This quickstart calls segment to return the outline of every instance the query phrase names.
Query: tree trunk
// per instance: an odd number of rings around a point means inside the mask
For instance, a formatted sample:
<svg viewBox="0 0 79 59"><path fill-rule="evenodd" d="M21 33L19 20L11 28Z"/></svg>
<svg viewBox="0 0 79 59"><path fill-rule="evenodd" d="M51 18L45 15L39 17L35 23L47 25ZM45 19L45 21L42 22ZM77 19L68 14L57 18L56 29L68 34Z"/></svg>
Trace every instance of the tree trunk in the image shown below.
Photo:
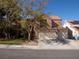
<svg viewBox="0 0 79 59"><path fill-rule="evenodd" d="M30 33L30 40L34 41L35 39L35 32L34 27L33 27Z"/></svg>
<svg viewBox="0 0 79 59"><path fill-rule="evenodd" d="M30 42L30 35L31 35L28 31L28 39Z"/></svg>

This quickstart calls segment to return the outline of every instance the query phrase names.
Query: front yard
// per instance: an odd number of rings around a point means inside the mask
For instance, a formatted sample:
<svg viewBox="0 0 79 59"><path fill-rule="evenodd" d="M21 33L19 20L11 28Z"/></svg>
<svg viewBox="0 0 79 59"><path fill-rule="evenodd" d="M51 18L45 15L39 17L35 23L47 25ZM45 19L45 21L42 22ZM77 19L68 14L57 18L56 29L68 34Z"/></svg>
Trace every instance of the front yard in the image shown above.
<svg viewBox="0 0 79 59"><path fill-rule="evenodd" d="M11 45L20 45L25 41L21 39L16 39L12 40L14 39L10 40L12 39L7 40L1 39L0 42L0 44L4 44Z"/></svg>
<svg viewBox="0 0 79 59"><path fill-rule="evenodd" d="M36 41L30 41L22 39L8 39L10 40L6 39L7 40L3 39L0 39L0 44L7 45L24 45L37 46L38 44L38 42Z"/></svg>

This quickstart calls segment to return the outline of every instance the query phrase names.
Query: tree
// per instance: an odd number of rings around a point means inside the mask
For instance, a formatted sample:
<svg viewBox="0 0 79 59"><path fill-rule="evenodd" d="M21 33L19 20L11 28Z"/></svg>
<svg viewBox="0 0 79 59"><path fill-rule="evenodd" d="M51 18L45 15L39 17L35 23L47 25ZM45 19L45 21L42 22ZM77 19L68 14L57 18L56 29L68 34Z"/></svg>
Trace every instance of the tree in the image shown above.
<svg viewBox="0 0 79 59"><path fill-rule="evenodd" d="M1 26L0 26L1 28L3 24L4 25L3 27L5 34L8 34L6 35L10 37L10 33L12 33L7 31L11 31L10 30L12 26L12 23L14 19L17 20L18 20L19 16L20 18L20 13L21 9L19 8L17 0L0 0L0 18L4 18L2 17L5 16L7 17L4 19L7 19L2 22L0 22ZM4 12L5 10L5 14L4 16ZM7 32L8 33L5 32L6 30Z"/></svg>
<svg viewBox="0 0 79 59"><path fill-rule="evenodd" d="M29 3L25 4L24 4L24 8L23 8L24 16L25 14L27 18L26 19L26 28L25 26L27 33L28 31L28 40L34 40L34 38L33 38L35 34L34 33L38 32L36 31L41 29L36 29L39 27L42 28L40 27L41 23L45 25L42 27L46 28L48 26L47 22L43 21L44 19L42 15L45 7L45 4L48 2L45 0L27 0L29 1L25 0L24 1L25 3L25 1ZM23 6L23 4L21 4L22 6ZM29 16L29 17L28 18L28 16Z"/></svg>
<svg viewBox="0 0 79 59"><path fill-rule="evenodd" d="M18 18L16 17L20 16L20 12L21 10L17 4L18 3L17 0L0 0L0 5L1 3L0 8L0 9L3 8L6 10L6 15L8 20L10 20L14 18Z"/></svg>

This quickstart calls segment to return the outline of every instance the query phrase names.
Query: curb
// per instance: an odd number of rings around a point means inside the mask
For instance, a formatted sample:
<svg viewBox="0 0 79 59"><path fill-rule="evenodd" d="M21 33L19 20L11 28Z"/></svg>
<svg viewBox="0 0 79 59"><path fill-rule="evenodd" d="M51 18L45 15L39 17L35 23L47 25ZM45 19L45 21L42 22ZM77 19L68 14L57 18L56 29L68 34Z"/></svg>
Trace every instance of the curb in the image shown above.
<svg viewBox="0 0 79 59"><path fill-rule="evenodd" d="M39 46L31 46L27 45L29 46L25 45L0 45L0 49L29 49L42 50L79 50L79 47L77 46L73 47L69 47L68 49L68 47L64 48L58 47L60 48L54 47L50 47L52 46L48 47L45 47L41 46L43 47Z"/></svg>
<svg viewBox="0 0 79 59"><path fill-rule="evenodd" d="M17 49L37 49L39 47L37 46L32 46L20 45L0 45L0 48L6 48Z"/></svg>

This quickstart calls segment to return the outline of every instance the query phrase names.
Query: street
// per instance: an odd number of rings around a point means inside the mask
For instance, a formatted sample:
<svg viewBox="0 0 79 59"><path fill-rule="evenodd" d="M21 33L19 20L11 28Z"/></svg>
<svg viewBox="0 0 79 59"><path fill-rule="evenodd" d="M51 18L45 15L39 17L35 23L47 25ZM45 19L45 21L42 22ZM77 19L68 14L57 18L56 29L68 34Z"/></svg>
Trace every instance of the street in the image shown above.
<svg viewBox="0 0 79 59"><path fill-rule="evenodd" d="M49 50L38 50L34 49L36 50L32 49L7 49L9 48L5 49L3 48L1 49L0 50L0 59L79 59L79 50L53 50L55 49L51 50L53 49Z"/></svg>

